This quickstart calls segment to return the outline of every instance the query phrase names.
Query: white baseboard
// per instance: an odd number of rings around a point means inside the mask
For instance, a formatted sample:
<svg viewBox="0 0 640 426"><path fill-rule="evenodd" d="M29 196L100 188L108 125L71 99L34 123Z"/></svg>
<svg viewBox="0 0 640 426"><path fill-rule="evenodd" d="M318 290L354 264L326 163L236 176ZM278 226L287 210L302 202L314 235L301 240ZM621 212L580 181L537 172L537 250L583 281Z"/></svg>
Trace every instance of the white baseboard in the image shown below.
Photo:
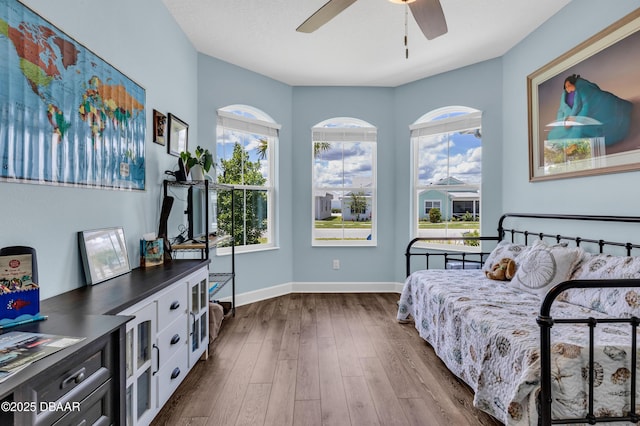
<svg viewBox="0 0 640 426"><path fill-rule="evenodd" d="M236 294L236 307L293 293L401 293L404 283L384 282L291 282L254 291ZM219 299L223 301L231 301L231 297Z"/></svg>

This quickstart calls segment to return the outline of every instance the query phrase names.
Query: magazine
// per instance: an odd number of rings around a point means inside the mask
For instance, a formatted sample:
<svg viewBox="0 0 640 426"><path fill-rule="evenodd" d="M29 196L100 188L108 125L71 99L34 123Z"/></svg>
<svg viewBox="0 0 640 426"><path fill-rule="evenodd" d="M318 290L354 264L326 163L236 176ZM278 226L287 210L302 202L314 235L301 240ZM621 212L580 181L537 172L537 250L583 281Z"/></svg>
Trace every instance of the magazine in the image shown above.
<svg viewBox="0 0 640 426"><path fill-rule="evenodd" d="M34 362L45 357L85 339L83 338L34 333L13 331L4 334L0 334L0 383L4 381L10 377Z"/></svg>

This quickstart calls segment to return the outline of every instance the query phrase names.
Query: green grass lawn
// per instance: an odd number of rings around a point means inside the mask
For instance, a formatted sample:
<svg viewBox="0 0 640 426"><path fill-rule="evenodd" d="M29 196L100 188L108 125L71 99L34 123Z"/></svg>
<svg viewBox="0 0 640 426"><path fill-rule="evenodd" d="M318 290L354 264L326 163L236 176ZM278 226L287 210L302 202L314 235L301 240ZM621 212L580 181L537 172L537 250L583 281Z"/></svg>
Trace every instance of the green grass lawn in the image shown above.
<svg viewBox="0 0 640 426"><path fill-rule="evenodd" d="M315 221L315 229L335 229L339 228L352 229L367 229L371 228L371 221L362 221L358 222L352 221L342 221L342 216L333 216L330 218ZM466 222L459 221L453 222L447 222L433 223L426 221L419 221L419 229L444 229L445 227L449 229L480 229L479 222L470 221Z"/></svg>
<svg viewBox="0 0 640 426"><path fill-rule="evenodd" d="M419 229L444 229L445 227L449 229L480 229L479 222L467 221L461 222L463 221L433 223L426 221L419 221Z"/></svg>
<svg viewBox="0 0 640 426"><path fill-rule="evenodd" d="M331 216L333 217L321 220L315 220L315 229L335 229L339 228L352 229L371 229L371 221L342 221L342 216Z"/></svg>

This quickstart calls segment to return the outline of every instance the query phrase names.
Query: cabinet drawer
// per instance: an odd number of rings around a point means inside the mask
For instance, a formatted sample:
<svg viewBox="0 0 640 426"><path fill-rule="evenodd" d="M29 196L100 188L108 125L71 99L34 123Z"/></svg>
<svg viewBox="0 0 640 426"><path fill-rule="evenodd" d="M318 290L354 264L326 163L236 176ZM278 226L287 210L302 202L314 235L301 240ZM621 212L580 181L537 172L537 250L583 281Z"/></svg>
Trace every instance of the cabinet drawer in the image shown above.
<svg viewBox="0 0 640 426"><path fill-rule="evenodd" d="M159 371L158 376L158 394L159 406L163 406L168 399L178 386L184 379L188 373L187 358L188 360L187 346L185 345L176 353L167 362Z"/></svg>
<svg viewBox="0 0 640 426"><path fill-rule="evenodd" d="M111 352L112 345L110 339L102 339L74 356L69 358L41 376L29 386L28 395L26 399L37 403L37 412L31 413L33 423L40 424L50 424L69 412L50 410L41 411L42 407L52 403L64 405L68 402L74 402L83 401L114 376L116 367L114 358Z"/></svg>
<svg viewBox="0 0 640 426"><path fill-rule="evenodd" d="M172 323L158 335L158 341L160 361L160 368L178 351L184 346L187 345L188 340L187 325L187 315L183 315Z"/></svg>
<svg viewBox="0 0 640 426"><path fill-rule="evenodd" d="M112 403L113 397L112 398L113 389L111 379L101 386L79 404L79 410L70 412L53 424L56 426L72 426L83 425L106 426L116 424L117 417L115 415L114 408Z"/></svg>
<svg viewBox="0 0 640 426"><path fill-rule="evenodd" d="M180 283L158 297L158 325L157 330L162 330L179 317L187 312L188 306L188 298L186 286L182 283Z"/></svg>

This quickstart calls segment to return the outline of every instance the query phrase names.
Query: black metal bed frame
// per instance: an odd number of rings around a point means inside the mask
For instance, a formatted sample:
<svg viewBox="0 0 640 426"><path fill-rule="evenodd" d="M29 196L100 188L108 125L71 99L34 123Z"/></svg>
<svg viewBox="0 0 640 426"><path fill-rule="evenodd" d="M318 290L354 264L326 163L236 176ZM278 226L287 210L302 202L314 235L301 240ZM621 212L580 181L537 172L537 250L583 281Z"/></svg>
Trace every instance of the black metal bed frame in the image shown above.
<svg viewBox="0 0 640 426"><path fill-rule="evenodd" d="M561 283L550 290L543 300L537 320L540 330L541 386L539 404L539 424L543 426L554 424L571 424L584 423L591 424L624 421L636 423L640 422L640 413L636 413L637 371L637 361L636 357L637 343L636 331L640 321L638 317L624 318L554 318L550 316L551 307L558 296L566 290L573 288L619 288L640 287L640 279L617 279L615 280L574 280ZM589 385L586 418L552 419L551 414L552 395L551 390L551 329L554 324L587 324L589 328ZM632 327L630 395L630 412L618 417L596 417L593 411L594 407L594 330L597 325L605 323L628 323ZM422 241L441 241L445 240L466 241L502 241L508 234L513 243L519 234L527 245L530 236L540 239L553 238L558 243L572 241L577 246L586 243L597 245L600 253L604 253L604 247L623 247L629 257L633 249L640 248L640 244L636 244L568 236L504 228L505 221L511 218L596 222L627 223L640 223L640 217L629 216L567 215L512 213L502 215L498 223L497 236L483 237L421 237L412 239L405 249L407 277L411 272L411 257L426 257L426 266L428 270L430 257L443 257L445 266L448 260L461 261L464 267L465 263L483 263L488 252L469 253L447 252L412 251L416 243Z"/></svg>

